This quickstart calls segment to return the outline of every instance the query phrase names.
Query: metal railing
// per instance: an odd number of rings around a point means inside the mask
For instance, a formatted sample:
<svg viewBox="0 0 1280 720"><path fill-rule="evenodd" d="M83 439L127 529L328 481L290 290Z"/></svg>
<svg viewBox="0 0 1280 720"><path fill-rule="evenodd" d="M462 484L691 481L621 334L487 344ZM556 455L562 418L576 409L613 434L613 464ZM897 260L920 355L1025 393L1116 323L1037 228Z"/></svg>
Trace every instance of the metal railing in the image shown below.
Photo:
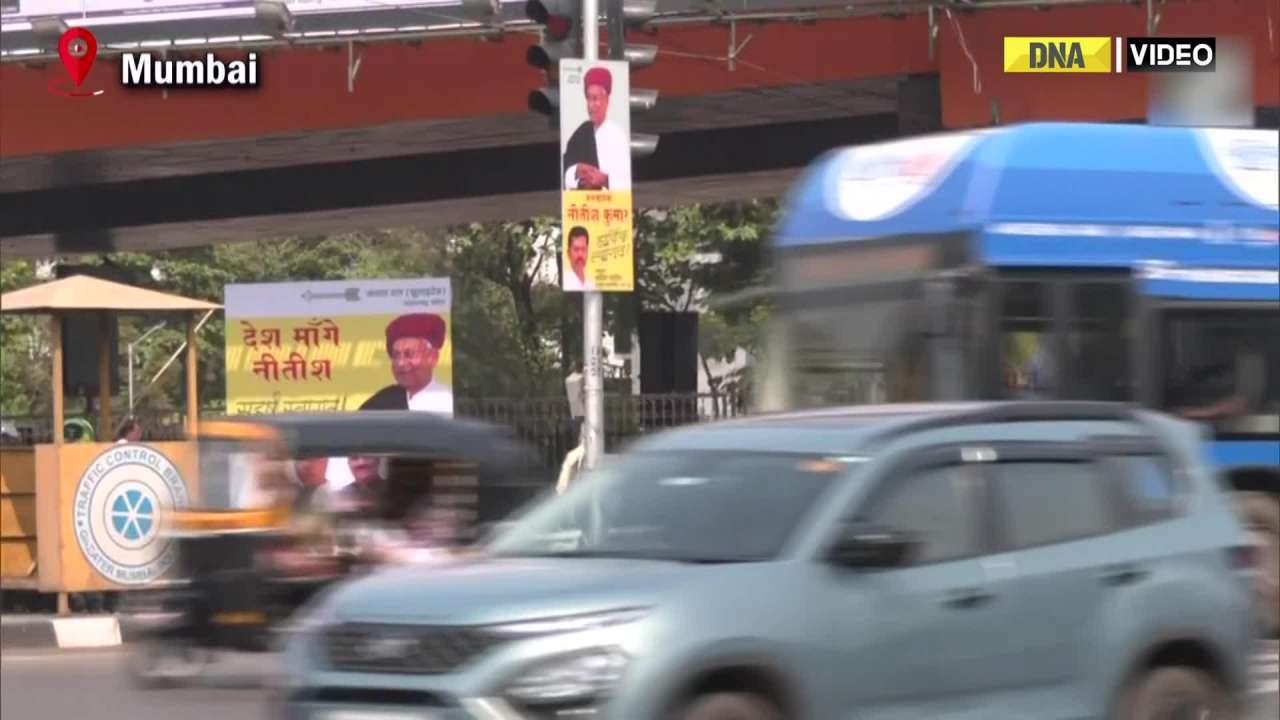
<svg viewBox="0 0 1280 720"><path fill-rule="evenodd" d="M0 434L0 445L30 445L51 443L53 439L52 416L48 414L36 415L5 415L1 418L3 430ZM134 413L144 427L144 439L153 442L181 440L185 434L185 413L174 411L144 411ZM102 429L97 427L98 419L96 414L67 413L64 419L81 418L89 421L97 431L99 442L113 441L116 427ZM120 422L124 416L116 416L115 421Z"/></svg>
<svg viewBox="0 0 1280 720"><path fill-rule="evenodd" d="M604 415L605 449L614 452L644 434L689 424L736 417L747 413L747 402L743 392L710 394L636 395L606 395ZM578 425L572 416L567 398L491 399L460 399L455 400L455 417L479 420L512 428L520 439L538 449L545 467L556 468L567 453L579 444Z"/></svg>
<svg viewBox="0 0 1280 720"><path fill-rule="evenodd" d="M741 416L749 411L745 392L734 390L712 394L628 395L613 394L605 396L605 448L611 452L621 449L629 442L648 433L679 426ZM557 468L566 454L578 444L578 427L572 416L567 398L504 398L480 399L455 397L455 417L478 420L512 428L519 438L538 450L538 456L545 469ZM7 445L28 445L52 442L52 420L49 415L3 416L4 434L0 442ZM135 412L144 429L144 440L154 442L181 440L185 433L185 414L177 411ZM202 419L224 417L222 409L202 411ZM114 427L99 433L99 441L113 440ZM97 417L85 416L96 427Z"/></svg>

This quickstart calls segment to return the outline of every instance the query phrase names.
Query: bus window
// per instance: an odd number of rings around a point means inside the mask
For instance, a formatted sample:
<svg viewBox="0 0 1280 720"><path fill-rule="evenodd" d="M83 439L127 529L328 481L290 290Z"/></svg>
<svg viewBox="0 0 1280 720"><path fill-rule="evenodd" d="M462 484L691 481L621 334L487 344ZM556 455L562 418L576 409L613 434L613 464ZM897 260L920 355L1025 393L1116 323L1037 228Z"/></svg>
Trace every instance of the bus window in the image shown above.
<svg viewBox="0 0 1280 720"><path fill-rule="evenodd" d="M1072 314L1069 321L1066 341L1069 360L1062 387L1063 395L1071 399L1113 401L1129 401L1132 395L1129 367L1129 354L1131 350L1132 314L1128 306L1129 301L1128 284L1116 282L1081 282L1070 285Z"/></svg>
<svg viewBox="0 0 1280 720"><path fill-rule="evenodd" d="M1056 387L1056 376L1051 343L1052 325L1051 285L1044 282L1008 282L1003 285L1000 324L1000 343L1003 367L1003 395L1007 398L1027 399L1053 397Z"/></svg>
<svg viewBox="0 0 1280 720"><path fill-rule="evenodd" d="M928 349L925 334L925 307L917 295L905 293L898 297L884 297L864 301L790 307L785 310L791 369L791 406L799 408L871 403L927 400L930 396Z"/></svg>
<svg viewBox="0 0 1280 720"><path fill-rule="evenodd" d="M1280 434L1280 380L1276 376L1276 368L1280 366L1280 312L1273 307L1225 310L1171 310L1164 317L1160 358L1164 383L1162 408L1191 419L1210 422L1218 432L1232 434Z"/></svg>

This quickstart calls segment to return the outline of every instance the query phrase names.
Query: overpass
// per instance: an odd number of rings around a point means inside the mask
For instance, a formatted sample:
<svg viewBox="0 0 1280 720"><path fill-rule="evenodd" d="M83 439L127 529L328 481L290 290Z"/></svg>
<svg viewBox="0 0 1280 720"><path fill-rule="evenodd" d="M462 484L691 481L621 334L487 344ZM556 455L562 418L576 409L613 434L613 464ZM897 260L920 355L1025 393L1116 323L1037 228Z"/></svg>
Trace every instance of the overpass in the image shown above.
<svg viewBox="0 0 1280 720"><path fill-rule="evenodd" d="M118 62L108 57L88 80L107 92L89 100L70 100L47 93L48 82L64 72L57 63L9 60L0 66L0 251L7 257L106 247L155 249L286 234L407 225L424 226L558 212L556 132L524 109L527 93L544 81L523 59L536 36L527 32L487 33L361 44L341 41L262 48L263 85L252 91L124 91L116 83ZM1147 75L1004 75L1001 63L1003 35L1145 35L1149 26L1149 7L1125 2L992 3L975 10L908 0L865 7L849 1L853 9L782 17L722 11L699 22L657 23L631 39L659 46L658 60L634 81L663 94L654 111L632 117L636 130L662 134L658 152L635 163L636 202L643 206L781 193L805 164L827 147L913 132L1043 119L1137 121L1146 114ZM1159 4L1159 35L1247 36L1253 50L1254 104L1271 113L1280 102L1280 10L1269 0L1171 0Z"/></svg>

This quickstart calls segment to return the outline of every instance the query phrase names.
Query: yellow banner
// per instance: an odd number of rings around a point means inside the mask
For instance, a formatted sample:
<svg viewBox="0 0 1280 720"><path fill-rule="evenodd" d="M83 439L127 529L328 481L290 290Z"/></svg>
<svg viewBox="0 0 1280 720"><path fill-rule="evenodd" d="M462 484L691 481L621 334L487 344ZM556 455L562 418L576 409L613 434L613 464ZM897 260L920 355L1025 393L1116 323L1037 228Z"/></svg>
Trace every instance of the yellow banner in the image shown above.
<svg viewBox="0 0 1280 720"><path fill-rule="evenodd" d="M398 354L394 372L388 333L412 335L417 315L380 314L370 315L228 318L226 334L226 372L228 411L231 415L356 410L367 404L378 404L377 409L423 409L452 415L452 330L449 313L432 313L444 323L442 347L422 352L411 348ZM394 326L393 321L405 317L410 319Z"/></svg>
<svg viewBox="0 0 1280 720"><path fill-rule="evenodd" d="M1108 73L1113 71L1113 39L1109 37L1004 37L1004 73Z"/></svg>
<svg viewBox="0 0 1280 720"><path fill-rule="evenodd" d="M631 292L634 288L632 196L630 191L587 191L572 190L563 192L563 290L569 292L593 291L608 292Z"/></svg>

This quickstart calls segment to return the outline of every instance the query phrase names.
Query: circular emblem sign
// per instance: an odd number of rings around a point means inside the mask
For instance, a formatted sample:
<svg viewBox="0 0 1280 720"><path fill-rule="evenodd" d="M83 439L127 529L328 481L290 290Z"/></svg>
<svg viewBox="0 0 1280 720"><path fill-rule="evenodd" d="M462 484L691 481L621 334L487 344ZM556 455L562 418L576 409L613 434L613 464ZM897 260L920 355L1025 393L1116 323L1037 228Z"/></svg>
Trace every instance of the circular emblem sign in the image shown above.
<svg viewBox="0 0 1280 720"><path fill-rule="evenodd" d="M163 508L187 507L188 498L186 485L174 464L160 452L141 444L121 444L105 451L93 460L77 484L73 514L77 542L89 564L107 579L122 585L141 585L159 578L171 568L176 559L176 550L169 541L160 537L159 514Z"/></svg>

